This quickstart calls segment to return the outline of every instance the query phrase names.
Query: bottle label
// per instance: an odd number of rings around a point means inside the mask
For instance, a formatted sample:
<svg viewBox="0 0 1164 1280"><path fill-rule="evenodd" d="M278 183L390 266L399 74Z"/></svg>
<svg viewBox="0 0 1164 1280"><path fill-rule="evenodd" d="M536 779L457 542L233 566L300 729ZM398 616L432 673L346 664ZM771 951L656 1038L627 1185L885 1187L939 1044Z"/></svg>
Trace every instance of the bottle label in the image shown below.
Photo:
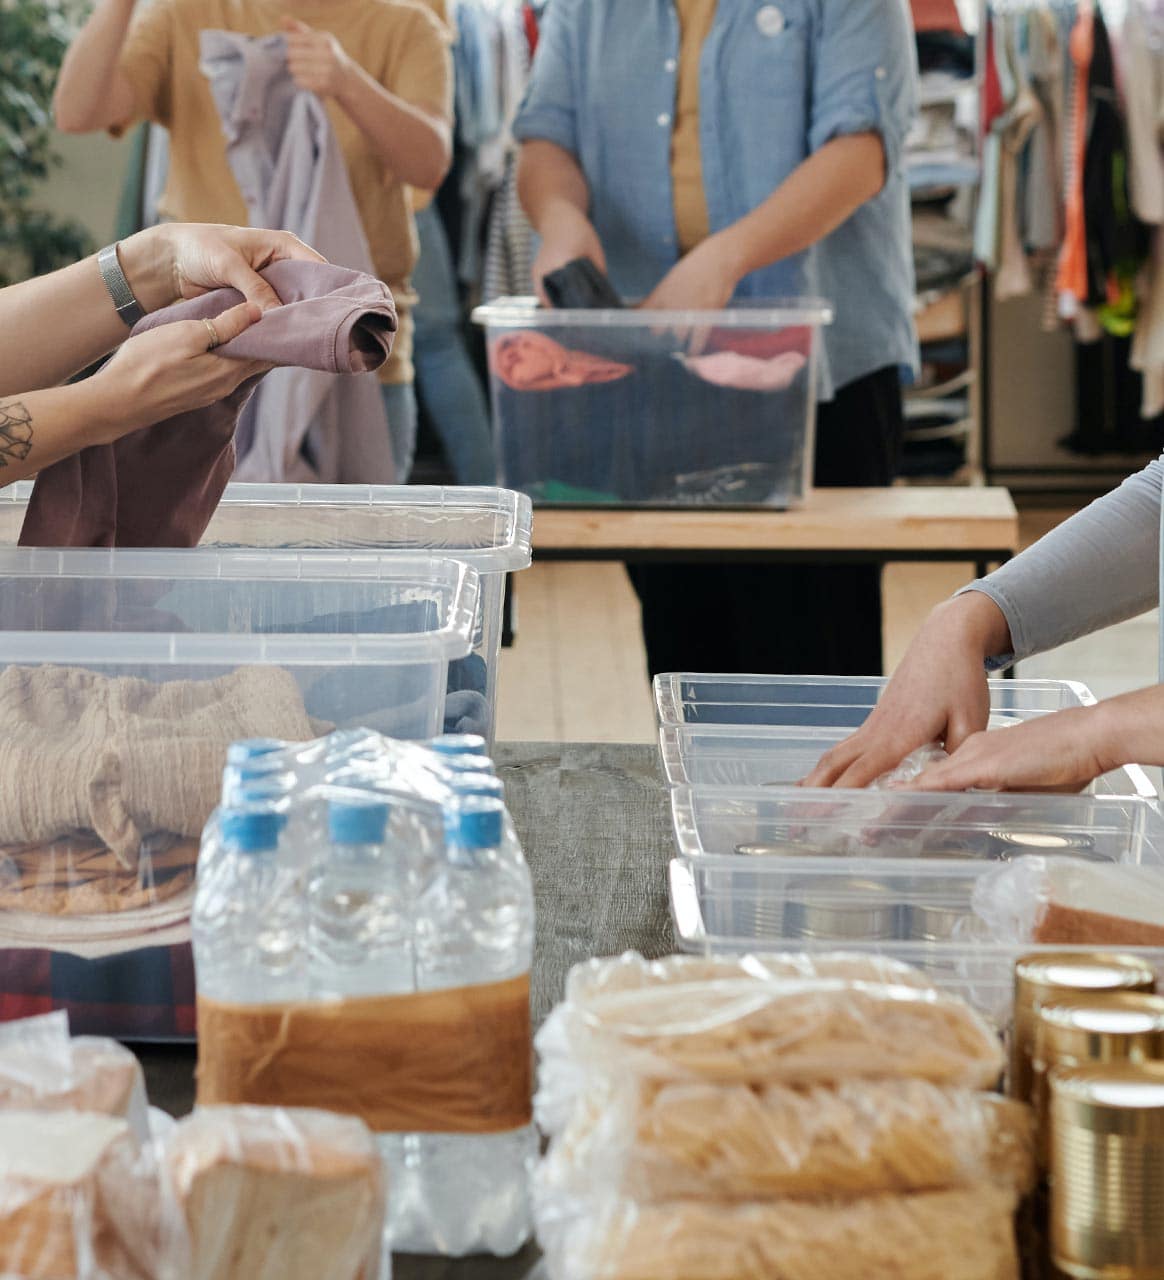
<svg viewBox="0 0 1164 1280"><path fill-rule="evenodd" d="M487 1134L516 1130L532 1123L532 1044L528 974L509 981L406 995L278 1005L245 1005L198 998L199 1049L196 1098L200 1105L241 1104L311 1107L360 1116L374 1132Z"/></svg>

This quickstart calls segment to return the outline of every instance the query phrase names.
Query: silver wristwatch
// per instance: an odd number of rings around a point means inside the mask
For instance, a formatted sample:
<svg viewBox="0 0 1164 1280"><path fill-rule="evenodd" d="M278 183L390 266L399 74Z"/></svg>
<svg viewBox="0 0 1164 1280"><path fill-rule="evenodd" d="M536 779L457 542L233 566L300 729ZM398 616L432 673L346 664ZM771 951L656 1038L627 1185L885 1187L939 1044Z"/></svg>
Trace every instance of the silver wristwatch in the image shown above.
<svg viewBox="0 0 1164 1280"><path fill-rule="evenodd" d="M118 314L127 326L131 328L144 318L145 312L134 295L120 264L117 243L100 250L97 260L100 272Z"/></svg>

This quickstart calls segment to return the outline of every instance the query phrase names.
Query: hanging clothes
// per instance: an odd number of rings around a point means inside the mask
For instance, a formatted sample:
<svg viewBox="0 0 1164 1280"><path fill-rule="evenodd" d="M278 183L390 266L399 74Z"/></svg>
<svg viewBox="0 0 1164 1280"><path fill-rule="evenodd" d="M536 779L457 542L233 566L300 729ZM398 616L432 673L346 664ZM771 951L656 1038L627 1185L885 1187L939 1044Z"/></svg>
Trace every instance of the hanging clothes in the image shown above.
<svg viewBox="0 0 1164 1280"><path fill-rule="evenodd" d="M1070 57L1073 70L1073 86L1069 117L1068 152L1069 183L1066 207L1065 238L1060 252L1057 285L1061 298L1061 314L1067 319L1072 318L1088 297L1087 248L1084 203L1084 159L1087 142L1088 86L1091 59L1094 46L1094 15L1090 4L1081 4L1070 40Z"/></svg>
<svg viewBox="0 0 1164 1280"><path fill-rule="evenodd" d="M376 273L342 153L321 98L297 89L289 73L284 36L255 38L226 31L204 31L201 35L201 63L222 121L229 165L249 210L251 225L279 227L293 232L331 261L373 278ZM251 482L392 483L396 478L388 422L378 379L370 377L340 381L317 369L287 369L273 374L251 401L239 429L237 479Z"/></svg>

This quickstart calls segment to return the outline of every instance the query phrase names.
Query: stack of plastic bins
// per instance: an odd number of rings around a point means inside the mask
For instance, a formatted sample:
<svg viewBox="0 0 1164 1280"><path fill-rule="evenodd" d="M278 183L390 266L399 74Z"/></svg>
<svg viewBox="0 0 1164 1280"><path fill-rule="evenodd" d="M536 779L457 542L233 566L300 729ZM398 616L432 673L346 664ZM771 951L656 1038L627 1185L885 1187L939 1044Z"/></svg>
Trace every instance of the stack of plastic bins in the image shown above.
<svg viewBox="0 0 1164 1280"><path fill-rule="evenodd" d="M999 940L973 906L974 886L985 872L1026 853L1153 867L1164 867L1164 821L1155 803L1140 798L1105 796L930 795L893 793L675 788L671 794L678 852L670 867L670 892L676 937L681 950L714 953L789 949L839 948L887 954L922 968L935 980L1004 1022L1011 997L1016 956L1039 948ZM1131 948L1159 966L1164 951Z"/></svg>
<svg viewBox="0 0 1164 1280"><path fill-rule="evenodd" d="M476 571L455 560L275 551L57 551L22 549L0 551L0 1015L10 1017L67 1008L74 1031L138 1038L186 1038L194 1034L194 990L188 919L200 831L217 802L228 741L255 736L307 739L333 728L366 726L402 737L425 737L440 729L449 663L469 655L479 609Z"/></svg>
<svg viewBox="0 0 1164 1280"><path fill-rule="evenodd" d="M655 695L664 768L670 785L746 787L794 785L811 770L823 753L855 730L869 715L887 681L873 678L738 676L670 674L655 679ZM1094 705L1096 700L1084 684L1049 680L991 680L992 727L997 728L1066 708ZM1156 790L1142 769L1133 765L1102 778L1090 789L1094 793L1155 798Z"/></svg>
<svg viewBox="0 0 1164 1280"><path fill-rule="evenodd" d="M450 667L450 694L442 724L447 730L480 732L492 742L495 721L496 691L507 574L528 568L531 561L531 508L527 496L494 488L247 485L229 485L201 545L216 547L284 548L450 557L470 565L480 578L480 601L471 656ZM0 491L0 544L16 543L32 485L25 482Z"/></svg>
<svg viewBox="0 0 1164 1280"><path fill-rule="evenodd" d="M831 321L830 307L816 300L751 301L724 311L544 310L531 298L506 298L475 310L473 319L485 327L501 483L529 494L537 503L575 505L792 507L803 501L811 485L821 327Z"/></svg>

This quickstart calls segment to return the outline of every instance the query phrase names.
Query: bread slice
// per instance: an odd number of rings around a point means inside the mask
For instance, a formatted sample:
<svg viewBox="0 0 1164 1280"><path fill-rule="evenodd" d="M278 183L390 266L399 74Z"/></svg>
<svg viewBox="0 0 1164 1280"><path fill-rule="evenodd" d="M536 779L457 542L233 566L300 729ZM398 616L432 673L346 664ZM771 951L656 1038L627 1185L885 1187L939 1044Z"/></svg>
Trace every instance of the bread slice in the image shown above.
<svg viewBox="0 0 1164 1280"><path fill-rule="evenodd" d="M126 1121L92 1113L62 1112L53 1113L7 1112L0 1114L0 1276L19 1276L23 1280L152 1280L158 1187L136 1164L136 1147Z"/></svg>
<svg viewBox="0 0 1164 1280"><path fill-rule="evenodd" d="M1044 900L1036 916L1032 938L1033 942L1067 946L1083 945L1116 946L1164 946L1164 871L1148 867L1046 858L1042 878Z"/></svg>
<svg viewBox="0 0 1164 1280"><path fill-rule="evenodd" d="M144 1105L144 1082L140 1064L132 1053L114 1041L96 1037L80 1037L58 1045L16 1041L0 1044L0 1110L93 1112L114 1117L129 1118L133 1110Z"/></svg>
<svg viewBox="0 0 1164 1280"><path fill-rule="evenodd" d="M163 1171L169 1193L186 1224L190 1280L374 1280L377 1272L386 1199L380 1158L369 1130L357 1119L314 1110L252 1107L205 1107L178 1124L166 1145Z"/></svg>

